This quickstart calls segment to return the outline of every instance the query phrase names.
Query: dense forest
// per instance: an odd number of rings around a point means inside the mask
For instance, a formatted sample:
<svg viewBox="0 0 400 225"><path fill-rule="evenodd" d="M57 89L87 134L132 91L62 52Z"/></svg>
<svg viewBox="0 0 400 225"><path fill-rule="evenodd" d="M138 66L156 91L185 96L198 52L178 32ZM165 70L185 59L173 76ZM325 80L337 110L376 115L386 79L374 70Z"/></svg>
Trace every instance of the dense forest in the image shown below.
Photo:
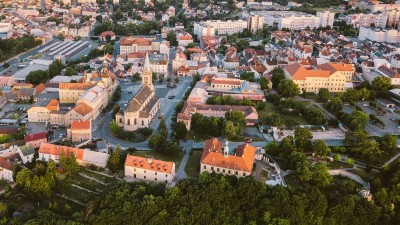
<svg viewBox="0 0 400 225"><path fill-rule="evenodd" d="M268 186L249 177L238 179L233 176L225 176L213 174L201 174L198 179L186 179L179 182L175 187L167 189L162 185L141 183L128 183L122 182L109 186L107 191L93 200L82 210L73 208L74 212L69 215L59 213L43 208L32 216L27 216L12 220L9 224L109 224L118 225L135 224L219 224L277 224L281 225L298 224L349 224L353 225L380 224L400 224L400 218L399 204L400 198L400 187L399 183L400 169L395 167L387 169L382 178L381 186L376 192L374 201L370 202L357 196L357 191L352 181L338 177L330 186L317 188L312 186L305 186L298 188L278 186L274 187Z"/></svg>
<svg viewBox="0 0 400 225"><path fill-rule="evenodd" d="M41 40L35 40L34 37L30 36L23 36L23 37L16 39L0 39L0 62L4 61L12 57L30 49L36 46L41 44Z"/></svg>

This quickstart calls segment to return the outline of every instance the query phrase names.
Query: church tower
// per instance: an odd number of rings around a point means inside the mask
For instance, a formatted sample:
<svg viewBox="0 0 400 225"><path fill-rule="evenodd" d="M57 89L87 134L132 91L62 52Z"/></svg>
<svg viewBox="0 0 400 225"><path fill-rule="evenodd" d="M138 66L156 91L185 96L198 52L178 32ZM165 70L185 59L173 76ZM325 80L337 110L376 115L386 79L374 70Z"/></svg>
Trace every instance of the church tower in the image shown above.
<svg viewBox="0 0 400 225"><path fill-rule="evenodd" d="M228 141L227 139L225 145L223 152L224 156L224 158L228 158L229 154L229 150Z"/></svg>
<svg viewBox="0 0 400 225"><path fill-rule="evenodd" d="M104 86L103 88L106 88L109 84L111 78L110 75L110 71L108 67L108 64L106 60L104 60L103 65L103 67L100 72L101 79Z"/></svg>
<svg viewBox="0 0 400 225"><path fill-rule="evenodd" d="M143 68L142 79L142 86L149 86L153 91L154 89L152 81L152 71L150 66L149 55L148 57L148 52L146 52L146 56Z"/></svg>

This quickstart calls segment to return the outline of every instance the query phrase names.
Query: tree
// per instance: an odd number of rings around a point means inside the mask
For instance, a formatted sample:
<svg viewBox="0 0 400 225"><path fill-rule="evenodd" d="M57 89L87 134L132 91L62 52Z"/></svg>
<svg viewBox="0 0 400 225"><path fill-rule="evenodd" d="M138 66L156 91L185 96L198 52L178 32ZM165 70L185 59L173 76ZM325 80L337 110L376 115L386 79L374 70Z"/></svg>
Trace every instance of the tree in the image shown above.
<svg viewBox="0 0 400 225"><path fill-rule="evenodd" d="M294 133L295 139L295 143L297 148L298 148L302 151L307 151L311 150L312 144L311 145L311 140L313 137L312 133L307 129L305 128L297 128Z"/></svg>
<svg viewBox="0 0 400 225"><path fill-rule="evenodd" d="M316 163L313 168L313 172L312 179L316 186L321 187L325 187L329 185L332 181L333 178L332 177L329 173L328 171L328 167L323 163Z"/></svg>
<svg viewBox="0 0 400 225"><path fill-rule="evenodd" d="M329 155L331 151L329 147L327 146L326 145L325 141L321 140L315 140L313 144L313 148L315 155L319 156L317 157L322 157L327 156Z"/></svg>
<svg viewBox="0 0 400 225"><path fill-rule="evenodd" d="M271 72L272 76L271 81L272 79L272 87L275 89L277 89L279 85L282 80L285 80L285 76L282 69L278 67L276 68L274 68Z"/></svg>
<svg viewBox="0 0 400 225"><path fill-rule="evenodd" d="M261 77L259 81L261 89L264 90L270 89L269 88L269 82L265 77Z"/></svg>
<svg viewBox="0 0 400 225"><path fill-rule="evenodd" d="M330 112L335 113L339 112L343 109L343 105L342 101L339 97L335 97L325 104L325 106Z"/></svg>
<svg viewBox="0 0 400 225"><path fill-rule="evenodd" d="M357 129L364 129L368 122L369 118L369 117L365 112L357 110L356 110L349 114L346 120L347 125L348 123L349 128L354 130Z"/></svg>
<svg viewBox="0 0 400 225"><path fill-rule="evenodd" d="M341 155L339 154L335 154L333 158L333 159L337 161L341 161Z"/></svg>
<svg viewBox="0 0 400 225"><path fill-rule="evenodd" d="M398 148L397 147L397 138L393 135L389 133L383 136L380 141L380 149L387 153L391 153L395 152Z"/></svg>
<svg viewBox="0 0 400 225"><path fill-rule="evenodd" d="M297 84L294 83L293 80L281 80L278 86L278 90L279 94L280 94L284 97L293 97L299 94L300 93L300 89Z"/></svg>
<svg viewBox="0 0 400 225"><path fill-rule="evenodd" d="M185 123L181 122L178 122L174 124L174 137L178 139L184 139L186 136L188 132L187 128L186 127Z"/></svg>
<svg viewBox="0 0 400 225"><path fill-rule="evenodd" d="M355 129L357 130L347 132L345 135L344 144L347 146L354 146L358 143L362 142L368 139L368 135L364 130L360 129Z"/></svg>
<svg viewBox="0 0 400 225"><path fill-rule="evenodd" d="M318 100L322 102L325 102L329 100L330 96L329 90L326 88L320 88L318 94Z"/></svg>
<svg viewBox="0 0 400 225"><path fill-rule="evenodd" d="M171 46L176 46L178 45L177 36L175 32L174 31L170 31L167 35L166 41L167 40L169 41Z"/></svg>
<svg viewBox="0 0 400 225"><path fill-rule="evenodd" d="M116 172L124 168L121 166L123 165L122 158L122 149L119 147L121 146L117 146L115 150L111 152L109 158L107 162L107 168L111 169L109 170L115 173Z"/></svg>
<svg viewBox="0 0 400 225"><path fill-rule="evenodd" d="M22 170L22 168L20 164L16 163L14 163L13 166L13 180L16 181L17 174Z"/></svg>
<svg viewBox="0 0 400 225"><path fill-rule="evenodd" d="M378 76L377 78L376 76L372 82L373 91L374 90L375 90L379 96L385 96L387 92L391 87L391 82L390 78L382 76Z"/></svg>
<svg viewBox="0 0 400 225"><path fill-rule="evenodd" d="M49 65L48 73L50 78L54 77L55 76L60 74L62 69L62 64L57 61L57 60L55 61Z"/></svg>
<svg viewBox="0 0 400 225"><path fill-rule="evenodd" d="M27 83L30 83L34 85L37 85L41 83L45 83L49 78L49 76L48 71L38 70L34 71L32 71L27 75L26 80Z"/></svg>
<svg viewBox="0 0 400 225"><path fill-rule="evenodd" d="M300 161L296 164L296 172L298 173L300 180L304 182L304 181L308 181L310 180L312 176L311 167L309 161L305 159Z"/></svg>
<svg viewBox="0 0 400 225"><path fill-rule="evenodd" d="M64 75L67 76L77 75L78 74L76 70L72 67L67 67L65 72Z"/></svg>
<svg viewBox="0 0 400 225"><path fill-rule="evenodd" d="M355 154L356 153L366 162L367 168L370 168L375 159L383 153L379 148L379 145L375 140L371 139L366 139L361 142L357 143L352 150Z"/></svg>
<svg viewBox="0 0 400 225"><path fill-rule="evenodd" d="M140 74L137 72L132 76L132 82L136 82L140 80L141 78Z"/></svg>
<svg viewBox="0 0 400 225"><path fill-rule="evenodd" d="M63 149L61 153L59 162L61 167L63 168L64 173L68 176L70 176L76 174L79 170L79 165L76 160L75 154L71 153L67 156Z"/></svg>
<svg viewBox="0 0 400 225"><path fill-rule="evenodd" d="M243 113L237 110L231 110L225 113L225 118L227 121L231 121L238 129L238 134L241 134L243 130L243 126L245 125L245 118Z"/></svg>
<svg viewBox="0 0 400 225"><path fill-rule="evenodd" d="M227 121L225 124L224 129L224 133L227 137L227 139L231 139L237 136L238 134L239 129L238 128L232 121Z"/></svg>

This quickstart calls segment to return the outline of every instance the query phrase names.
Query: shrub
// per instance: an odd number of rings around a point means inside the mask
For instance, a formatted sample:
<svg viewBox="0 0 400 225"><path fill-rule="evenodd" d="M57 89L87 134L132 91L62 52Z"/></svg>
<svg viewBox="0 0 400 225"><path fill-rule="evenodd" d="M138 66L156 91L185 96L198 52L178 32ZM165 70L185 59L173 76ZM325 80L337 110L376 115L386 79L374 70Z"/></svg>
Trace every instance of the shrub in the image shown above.
<svg viewBox="0 0 400 225"><path fill-rule="evenodd" d="M335 154L334 156L334 160L339 161L341 160L341 158L340 154Z"/></svg>
<svg viewBox="0 0 400 225"><path fill-rule="evenodd" d="M353 165L354 165L354 160L352 158L348 158L347 161L348 164Z"/></svg>

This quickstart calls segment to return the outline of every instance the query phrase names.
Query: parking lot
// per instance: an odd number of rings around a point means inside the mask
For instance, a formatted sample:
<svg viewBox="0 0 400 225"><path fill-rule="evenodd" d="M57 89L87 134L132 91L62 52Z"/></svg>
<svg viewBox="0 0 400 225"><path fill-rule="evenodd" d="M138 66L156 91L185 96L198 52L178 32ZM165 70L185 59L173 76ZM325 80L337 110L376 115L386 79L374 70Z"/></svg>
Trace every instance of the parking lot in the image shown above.
<svg viewBox="0 0 400 225"><path fill-rule="evenodd" d="M362 102L357 102L356 104L361 107L363 111L369 115L371 114L375 114L385 125L383 129L376 125L369 122L366 127L365 129L368 133L369 134L373 136L381 136L388 133L392 133L397 135L400 134L400 130L398 128L397 123L396 121L400 119L399 115L393 112L387 111L389 110L383 107L386 111L387 113L383 115L379 116L377 112L373 107L369 106L369 102L367 101L360 101ZM343 112L350 113L354 111L354 107L353 107L349 105L345 105L344 107L343 105Z"/></svg>

